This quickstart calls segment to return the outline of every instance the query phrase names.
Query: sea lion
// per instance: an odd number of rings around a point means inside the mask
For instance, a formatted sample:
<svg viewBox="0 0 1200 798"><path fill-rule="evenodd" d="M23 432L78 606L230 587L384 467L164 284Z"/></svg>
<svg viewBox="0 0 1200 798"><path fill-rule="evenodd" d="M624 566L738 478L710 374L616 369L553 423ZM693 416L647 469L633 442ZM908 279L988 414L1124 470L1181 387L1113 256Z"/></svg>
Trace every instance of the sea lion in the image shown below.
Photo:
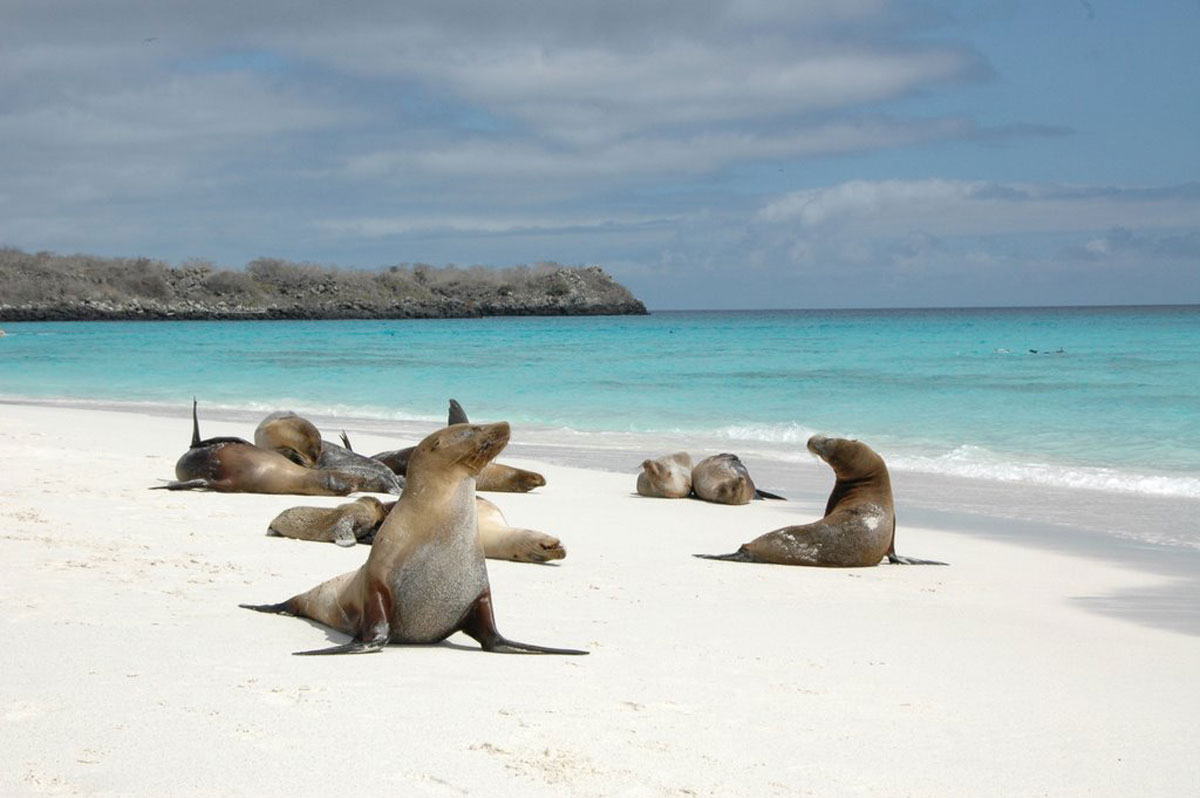
<svg viewBox="0 0 1200 798"><path fill-rule="evenodd" d="M648 459L642 462L642 471L638 474L636 486L637 493L643 496L662 498L686 498L692 493L692 477L693 463L689 454L683 451L653 459Z"/></svg>
<svg viewBox="0 0 1200 798"><path fill-rule="evenodd" d="M352 546L361 540L369 540L386 516L391 504L386 506L374 497L365 496L333 508L313 507L293 507L283 511L271 521L268 527L268 534L297 539L333 542L341 546Z"/></svg>
<svg viewBox="0 0 1200 798"><path fill-rule="evenodd" d="M697 498L716 503L740 505L757 498L783 500L783 497L757 489L745 466L737 455L729 453L721 453L701 460L691 471L692 488Z"/></svg>
<svg viewBox="0 0 1200 798"><path fill-rule="evenodd" d="M362 497L356 501L340 505L335 508L295 507L283 511L269 525L267 534L297 539L331 542L346 546L362 543L371 544L378 529L396 502L382 503L372 497ZM558 539L538 531L511 527L498 507L487 499L476 497L480 541L486 558L524 562L542 562L565 558L566 552Z"/></svg>
<svg viewBox="0 0 1200 798"><path fill-rule="evenodd" d="M477 490L488 492L527 492L546 484L545 477L540 473L497 463L491 463L482 470L477 480Z"/></svg>
<svg viewBox="0 0 1200 798"><path fill-rule="evenodd" d="M817 435L809 438L807 448L828 463L835 472L836 480L821 520L809 524L784 527L767 533L741 546L737 552L725 555L695 555L703 558L740 561L828 567L863 567L876 565L886 556L891 563L942 565L946 563L897 556L895 552L895 512L889 474L883 459L867 445L858 441Z"/></svg>
<svg viewBox="0 0 1200 798"><path fill-rule="evenodd" d="M538 563L565 558L566 552L559 539L534 530L511 527L498 507L488 499L476 496L480 542L487 558Z"/></svg>
<svg viewBox="0 0 1200 798"><path fill-rule="evenodd" d="M350 446L348 437L342 432L343 446L322 440L320 455L317 462L317 468L355 474L359 480L359 490L379 493L400 494L404 484L403 477L399 477L380 461L355 453Z"/></svg>
<svg viewBox="0 0 1200 798"><path fill-rule="evenodd" d="M431 644L461 630L479 642L484 650L511 653L585 654L578 650L549 648L506 640L496 629L484 553L479 540L477 506L474 497L474 477L507 443L511 431L506 421L487 425L456 424L433 432L419 444L410 459L406 489L382 525L364 565L275 605L240 605L258 611L299 616L315 620L353 637L349 643L302 654L366 653L380 650L389 643Z"/></svg>
<svg viewBox="0 0 1200 798"><path fill-rule="evenodd" d="M197 402L193 401L193 434L190 448L178 460L175 469L177 480L154 488L170 490L207 489L222 492L317 495L344 495L359 489L356 475L331 470L319 471L300 466L278 453L262 448L236 437L221 437L204 440L200 438L197 416Z"/></svg>
<svg viewBox="0 0 1200 798"><path fill-rule="evenodd" d="M316 468L322 450L322 438L315 425L311 422L291 411L279 411L270 414L261 421L254 433L254 443L261 448L277 452L298 464L310 468Z"/></svg>
<svg viewBox="0 0 1200 798"><path fill-rule="evenodd" d="M539 473L497 463L488 463L477 477L476 490L488 492L527 492L546 484L545 477ZM372 459L382 462L397 475L404 476L414 447L383 452L373 455ZM459 402L452 398L449 402L448 424L469 423L467 416Z"/></svg>

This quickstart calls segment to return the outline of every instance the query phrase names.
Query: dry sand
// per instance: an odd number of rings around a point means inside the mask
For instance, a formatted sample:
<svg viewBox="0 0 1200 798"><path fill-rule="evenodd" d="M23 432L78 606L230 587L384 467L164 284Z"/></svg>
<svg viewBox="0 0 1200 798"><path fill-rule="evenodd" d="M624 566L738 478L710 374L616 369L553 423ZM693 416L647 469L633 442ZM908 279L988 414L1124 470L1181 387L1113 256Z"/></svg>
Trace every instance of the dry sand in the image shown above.
<svg viewBox="0 0 1200 798"><path fill-rule="evenodd" d="M343 639L306 620L247 612L237 603L278 601L363 562L369 549L265 537L266 522L285 507L343 500L149 491L169 477L191 434L185 408L176 419L107 411L0 405L0 624L0 795L113 795L584 795L1179 796L1200 794L1197 758L1200 637L1089 612L1076 599L1155 585L1147 572L940 529L901 527L900 553L949 561L952 566L821 570L698 560L692 552L728 552L760 532L820 516L817 502L758 502L739 508L635 496L635 476L500 458L547 474L548 486L526 495L489 494L513 523L561 535L569 556L556 567L488 561L500 630L518 641L591 650L588 657L491 655L460 634L435 647L390 647L370 656L302 658L290 654ZM212 422L203 434L251 436L254 425ZM372 452L412 443L359 435L355 448Z"/></svg>

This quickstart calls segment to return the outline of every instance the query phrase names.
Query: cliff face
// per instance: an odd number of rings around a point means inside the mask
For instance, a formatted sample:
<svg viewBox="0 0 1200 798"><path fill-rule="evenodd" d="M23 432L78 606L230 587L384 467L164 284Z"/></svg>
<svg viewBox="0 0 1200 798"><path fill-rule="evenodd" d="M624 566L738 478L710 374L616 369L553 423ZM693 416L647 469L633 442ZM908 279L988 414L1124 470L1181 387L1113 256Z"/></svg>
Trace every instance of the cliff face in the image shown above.
<svg viewBox="0 0 1200 798"><path fill-rule="evenodd" d="M174 269L159 261L27 253L0 249L0 321L175 319L354 319L471 317L513 315L565 315L646 314L645 305L598 267L565 267L554 263L499 269L394 265L378 271L348 270L269 259L253 260L244 271L220 270L206 262L192 261Z"/></svg>

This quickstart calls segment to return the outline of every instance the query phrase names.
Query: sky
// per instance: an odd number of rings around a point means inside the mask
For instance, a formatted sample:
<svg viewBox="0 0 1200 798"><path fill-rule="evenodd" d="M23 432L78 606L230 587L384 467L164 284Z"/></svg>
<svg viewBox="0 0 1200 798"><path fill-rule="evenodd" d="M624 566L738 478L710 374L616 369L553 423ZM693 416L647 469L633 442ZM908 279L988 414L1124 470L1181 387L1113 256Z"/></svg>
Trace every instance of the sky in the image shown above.
<svg viewBox="0 0 1200 798"><path fill-rule="evenodd" d="M263 256L361 269L408 263L507 266L547 261L603 267L654 309L905 307L1200 303L1200 0L1032 0L889 2L885 0L636 0L378 1L278 0L0 0L0 245L24 250L155 258L176 265L197 257L231 269Z"/></svg>

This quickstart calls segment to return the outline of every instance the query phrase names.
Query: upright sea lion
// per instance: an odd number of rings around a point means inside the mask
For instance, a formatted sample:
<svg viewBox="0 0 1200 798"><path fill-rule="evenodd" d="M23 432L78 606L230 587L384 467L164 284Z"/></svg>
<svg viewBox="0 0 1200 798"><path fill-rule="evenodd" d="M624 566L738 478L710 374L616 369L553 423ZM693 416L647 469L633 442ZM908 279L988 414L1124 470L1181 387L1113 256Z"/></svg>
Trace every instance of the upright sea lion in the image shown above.
<svg viewBox="0 0 1200 798"><path fill-rule="evenodd" d="M486 566L479 536L473 478L506 445L511 431L506 421L483 426L466 424L451 425L429 435L416 448L409 463L407 487L381 527L365 564L359 569L334 578L276 605L241 605L258 611L308 617L353 637L351 643L302 654L360 653L381 650L388 642L425 644L439 642L460 629L479 642L486 651L581 654L578 650L549 648L508 641L496 629Z"/></svg>
<svg viewBox="0 0 1200 798"><path fill-rule="evenodd" d="M477 478L476 490L488 492L528 492L547 483L544 476L536 472L496 463L488 463ZM402 476L406 474L409 459L415 447L408 448L383 452L373 455L372 459L382 462L396 474ZM448 424L469 423L464 410L455 399L450 399Z"/></svg>
<svg viewBox="0 0 1200 798"><path fill-rule="evenodd" d="M271 521L268 527L268 534L298 539L333 542L341 546L352 546L361 540L369 540L383 521L392 504L385 505L375 498L367 496L332 508L314 507L293 507L283 511Z"/></svg>
<svg viewBox="0 0 1200 798"><path fill-rule="evenodd" d="M666 498L685 498L692 493L692 477L693 463L689 454L683 451L653 459L648 459L642 462L642 471L638 474L636 488L638 494L649 497Z"/></svg>
<svg viewBox="0 0 1200 798"><path fill-rule="evenodd" d="M745 504L755 498L776 499L782 500L783 497L757 489L745 466L737 455L729 453L722 453L703 459L691 471L692 489L698 498L711 502L735 505Z"/></svg>
<svg viewBox="0 0 1200 798"><path fill-rule="evenodd" d="M200 488L223 492L317 495L344 495L359 489L355 475L332 470L318 471L300 466L278 453L254 445L240 438L224 437L201 440L199 432L195 399L193 405L193 434L190 448L178 460L175 468L177 480L155 488L173 490Z"/></svg>
<svg viewBox="0 0 1200 798"><path fill-rule="evenodd" d="M828 463L835 472L836 482L827 502L823 519L809 524L785 527L767 533L741 546L737 552L725 555L695 555L710 559L832 567L863 567L877 565L885 555L891 563L942 565L946 563L897 556L895 552L895 512L889 474L883 459L867 445L855 440L814 436L808 440L808 449Z"/></svg>
<svg viewBox="0 0 1200 798"><path fill-rule="evenodd" d="M261 448L277 452L295 463L310 468L316 468L322 450L322 438L315 425L308 420L290 411L279 411L270 414L261 421L254 433L254 443Z"/></svg>
<svg viewBox="0 0 1200 798"><path fill-rule="evenodd" d="M321 441L321 451L317 463L317 468L323 470L331 470L355 474L359 480L359 490L397 495L401 493L404 483L403 477L399 477L380 461L355 453L350 447L348 438L343 431L342 439L345 446L339 446L328 441Z"/></svg>

